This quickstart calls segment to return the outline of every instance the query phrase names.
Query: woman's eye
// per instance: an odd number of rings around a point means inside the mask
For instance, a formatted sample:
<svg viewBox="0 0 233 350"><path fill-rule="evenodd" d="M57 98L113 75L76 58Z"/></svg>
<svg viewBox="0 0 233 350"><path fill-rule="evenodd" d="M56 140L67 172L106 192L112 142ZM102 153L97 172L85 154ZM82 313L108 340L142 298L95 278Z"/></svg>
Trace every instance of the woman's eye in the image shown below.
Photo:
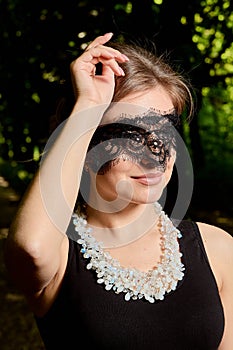
<svg viewBox="0 0 233 350"><path fill-rule="evenodd" d="M143 143L143 136L139 134L130 134L130 138L131 140L136 142L139 143Z"/></svg>
<svg viewBox="0 0 233 350"><path fill-rule="evenodd" d="M154 154L160 154L160 153L164 147L163 141L162 140L150 138L147 143L148 146Z"/></svg>

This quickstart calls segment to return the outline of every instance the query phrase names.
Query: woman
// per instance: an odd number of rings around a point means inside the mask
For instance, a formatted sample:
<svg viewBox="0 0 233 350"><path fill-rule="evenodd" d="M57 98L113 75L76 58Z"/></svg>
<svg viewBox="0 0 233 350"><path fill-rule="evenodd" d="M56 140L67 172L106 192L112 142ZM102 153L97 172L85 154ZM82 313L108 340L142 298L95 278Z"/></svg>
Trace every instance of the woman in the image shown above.
<svg viewBox="0 0 233 350"><path fill-rule="evenodd" d="M175 127L179 122L179 117L188 105L192 111L191 93L183 79L159 58L141 48L118 44L104 45L113 37L111 32L95 39L87 48L84 53L71 64L71 69L76 101L72 113L58 133L50 141L40 168L23 199L17 214L11 226L6 247L6 264L13 280L26 296L37 321L46 349L77 349L82 342L86 347L94 346L105 349L209 349L232 350L233 346L232 328L233 324L233 246L232 237L221 229L207 224L181 221L178 227L166 215L158 202L171 177L177 153L177 133ZM101 72L96 73L99 62L102 67Z"/></svg>

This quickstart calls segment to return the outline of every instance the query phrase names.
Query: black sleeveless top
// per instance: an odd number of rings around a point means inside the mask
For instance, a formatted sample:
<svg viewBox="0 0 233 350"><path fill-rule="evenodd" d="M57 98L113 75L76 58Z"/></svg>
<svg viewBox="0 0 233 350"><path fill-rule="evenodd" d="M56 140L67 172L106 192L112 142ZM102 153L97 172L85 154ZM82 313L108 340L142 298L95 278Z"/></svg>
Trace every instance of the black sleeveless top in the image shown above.
<svg viewBox="0 0 233 350"><path fill-rule="evenodd" d="M41 318L36 317L38 327L46 348L50 350L61 349L67 350L83 348L88 349L92 347L96 349L143 350L141 349L168 350L217 350L222 338L224 327L224 314L215 279L209 264L199 231L196 223L189 221L182 221L179 226L183 236L180 240L180 249L183 254L182 260L185 266L185 277L180 281L176 290L166 295L164 301L156 301L152 304L144 299L124 301L124 293L116 294L112 291L106 291L102 285L97 284L96 272L86 269L87 262L82 258L79 245L73 239L69 238L69 258L63 282L59 294L51 308L45 316ZM75 229L70 226L69 230Z"/></svg>

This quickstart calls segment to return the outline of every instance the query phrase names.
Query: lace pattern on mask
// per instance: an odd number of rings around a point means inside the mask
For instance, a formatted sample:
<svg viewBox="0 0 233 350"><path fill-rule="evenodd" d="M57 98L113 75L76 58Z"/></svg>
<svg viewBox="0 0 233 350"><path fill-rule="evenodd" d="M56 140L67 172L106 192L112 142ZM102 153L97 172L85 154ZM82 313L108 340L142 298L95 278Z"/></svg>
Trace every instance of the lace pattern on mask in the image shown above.
<svg viewBox="0 0 233 350"><path fill-rule="evenodd" d="M118 163L121 159L125 161L127 160L139 164L145 168L155 168L163 172L166 170L167 162L171 155L171 149L176 149L175 131L174 124L177 123L178 117L174 114L164 114L158 115L152 110L148 114L132 117L122 116L116 122L99 126L96 130L90 142L86 159L86 163L95 173L102 174L106 173L111 167Z"/></svg>

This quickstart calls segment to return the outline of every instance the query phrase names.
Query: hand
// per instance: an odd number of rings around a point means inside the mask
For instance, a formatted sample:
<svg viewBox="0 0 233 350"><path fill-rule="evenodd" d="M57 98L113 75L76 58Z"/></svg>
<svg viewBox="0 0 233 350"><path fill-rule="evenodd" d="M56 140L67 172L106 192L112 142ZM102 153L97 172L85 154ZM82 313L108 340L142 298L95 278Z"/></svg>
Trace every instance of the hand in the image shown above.
<svg viewBox="0 0 233 350"><path fill-rule="evenodd" d="M108 33L98 37L89 45L81 56L71 63L71 76L73 84L74 92L79 101L81 100L87 103L104 104L110 104L113 96L115 84L114 75L120 76L124 75L124 72L118 64L129 60L124 54L110 47L104 46L104 44L110 40L112 36L112 33ZM101 75L96 75L96 63L102 63L102 71Z"/></svg>

